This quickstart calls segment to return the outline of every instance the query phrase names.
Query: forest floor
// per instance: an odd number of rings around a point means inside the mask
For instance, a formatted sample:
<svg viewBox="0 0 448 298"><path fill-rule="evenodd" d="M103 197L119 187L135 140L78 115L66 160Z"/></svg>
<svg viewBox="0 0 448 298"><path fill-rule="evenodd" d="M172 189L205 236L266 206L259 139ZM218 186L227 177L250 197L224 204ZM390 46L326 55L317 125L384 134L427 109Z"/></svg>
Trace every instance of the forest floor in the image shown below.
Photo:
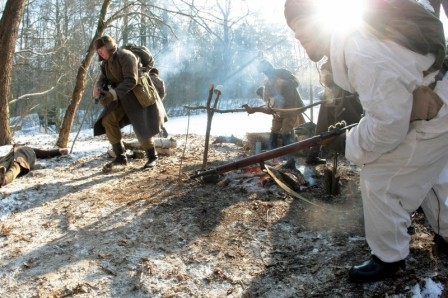
<svg viewBox="0 0 448 298"><path fill-rule="evenodd" d="M304 167L304 156L293 156L296 167L301 171L308 183L296 191L301 196L294 197L282 189L258 165L225 173L212 183L189 177L202 167L205 137L196 135L175 135L178 145L170 155L161 156L154 170L138 170L146 161L133 159L125 169L106 174L101 172L102 165L110 160L104 152L79 156L71 155L44 161L44 166L0 189L2 214L0 225L0 297L331 297L409 297L417 288L424 289L430 282L444 286L442 296L447 297L448 261L433 254L433 236L420 212L414 213L411 252L407 260L407 270L397 278L369 284L350 283L347 278L349 267L369 258L369 250L364 238L363 217L358 171L341 157L337 160L340 178L340 194L336 196L325 194L324 172L333 162L313 167ZM247 145L222 142L209 145L208 169L252 155ZM98 141L97 137L78 141L77 149ZM265 162L278 170L284 160L280 158Z"/></svg>

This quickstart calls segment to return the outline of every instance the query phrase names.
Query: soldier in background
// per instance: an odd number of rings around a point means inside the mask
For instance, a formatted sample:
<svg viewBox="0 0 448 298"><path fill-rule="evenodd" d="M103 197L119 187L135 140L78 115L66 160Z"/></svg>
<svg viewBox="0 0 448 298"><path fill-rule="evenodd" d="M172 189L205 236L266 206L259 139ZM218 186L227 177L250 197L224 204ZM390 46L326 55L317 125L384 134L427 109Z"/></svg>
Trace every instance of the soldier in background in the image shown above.
<svg viewBox="0 0 448 298"><path fill-rule="evenodd" d="M262 60L259 65L258 69L266 76L266 80L264 84L263 95L263 99L271 108L286 109L291 109L300 108L304 106L299 93L297 89L299 85L297 78L289 71L285 69L274 68L272 64L266 60ZM278 147L278 140L280 136L282 139L282 146L292 143L293 129L297 127L305 122L304 118L301 112L292 110L279 112L273 115L270 138L270 149L274 149ZM257 92L261 92L260 88Z"/></svg>
<svg viewBox="0 0 448 298"><path fill-rule="evenodd" d="M345 91L334 83L331 71L331 63L328 61L321 66L320 81L324 88L321 100L324 101L320 106L317 123L315 131L316 135L321 133L327 131L329 127L343 121L348 125L359 122L363 111L361 104L357 95ZM326 160L320 157L321 153L321 146L315 146L310 149L305 162L310 165L325 164ZM345 149L343 145L339 147L332 143L332 149L343 154Z"/></svg>

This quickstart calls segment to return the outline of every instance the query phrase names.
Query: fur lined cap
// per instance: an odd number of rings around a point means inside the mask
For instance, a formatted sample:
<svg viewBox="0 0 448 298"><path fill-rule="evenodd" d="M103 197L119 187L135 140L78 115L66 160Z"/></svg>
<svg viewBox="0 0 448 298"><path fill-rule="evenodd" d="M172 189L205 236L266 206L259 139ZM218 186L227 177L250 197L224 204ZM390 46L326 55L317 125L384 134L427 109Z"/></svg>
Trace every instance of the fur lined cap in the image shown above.
<svg viewBox="0 0 448 298"><path fill-rule="evenodd" d="M94 41L95 49L97 50L103 46L107 46L106 47L109 51L113 52L117 50L117 45L115 41L112 37L108 35L105 35Z"/></svg>

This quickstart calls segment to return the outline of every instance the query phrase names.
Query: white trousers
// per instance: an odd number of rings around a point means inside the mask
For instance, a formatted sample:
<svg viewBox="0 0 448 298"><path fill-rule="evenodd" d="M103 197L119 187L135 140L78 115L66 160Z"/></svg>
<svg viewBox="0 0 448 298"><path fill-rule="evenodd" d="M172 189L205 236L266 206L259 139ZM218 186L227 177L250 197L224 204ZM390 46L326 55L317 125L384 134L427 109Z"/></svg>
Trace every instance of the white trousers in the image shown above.
<svg viewBox="0 0 448 298"><path fill-rule="evenodd" d="M413 127L404 141L394 150L383 155L372 163L363 166L360 178L364 214L366 238L372 253L385 262L395 262L406 258L409 253L410 236L407 230L411 223L411 214L421 206L429 223L434 231L448 240L448 133L440 134L430 134L419 132Z"/></svg>

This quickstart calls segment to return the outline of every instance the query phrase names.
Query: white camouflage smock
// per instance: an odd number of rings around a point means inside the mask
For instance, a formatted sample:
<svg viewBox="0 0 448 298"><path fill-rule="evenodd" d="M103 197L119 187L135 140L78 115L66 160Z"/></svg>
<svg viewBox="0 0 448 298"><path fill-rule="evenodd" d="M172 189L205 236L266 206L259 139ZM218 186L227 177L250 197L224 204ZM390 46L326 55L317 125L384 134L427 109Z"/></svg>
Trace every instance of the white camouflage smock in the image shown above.
<svg viewBox="0 0 448 298"><path fill-rule="evenodd" d="M435 73L423 78L423 71L429 69L435 58L431 55L424 56L409 50L391 41L380 42L372 35L366 32L355 31L347 34L335 33L332 38L330 59L332 64L335 82L348 91L358 93L365 115L356 127L347 134L346 147L346 157L361 167L360 177L365 223L366 238L372 253L385 262L394 262L406 258L409 253L410 234L406 231L411 224L411 214L421 206L433 230L448 240L448 106L448 76L438 82L435 90L444 103L436 118L429 121L409 121L412 105L412 92L417 86L426 85L432 82Z"/></svg>

